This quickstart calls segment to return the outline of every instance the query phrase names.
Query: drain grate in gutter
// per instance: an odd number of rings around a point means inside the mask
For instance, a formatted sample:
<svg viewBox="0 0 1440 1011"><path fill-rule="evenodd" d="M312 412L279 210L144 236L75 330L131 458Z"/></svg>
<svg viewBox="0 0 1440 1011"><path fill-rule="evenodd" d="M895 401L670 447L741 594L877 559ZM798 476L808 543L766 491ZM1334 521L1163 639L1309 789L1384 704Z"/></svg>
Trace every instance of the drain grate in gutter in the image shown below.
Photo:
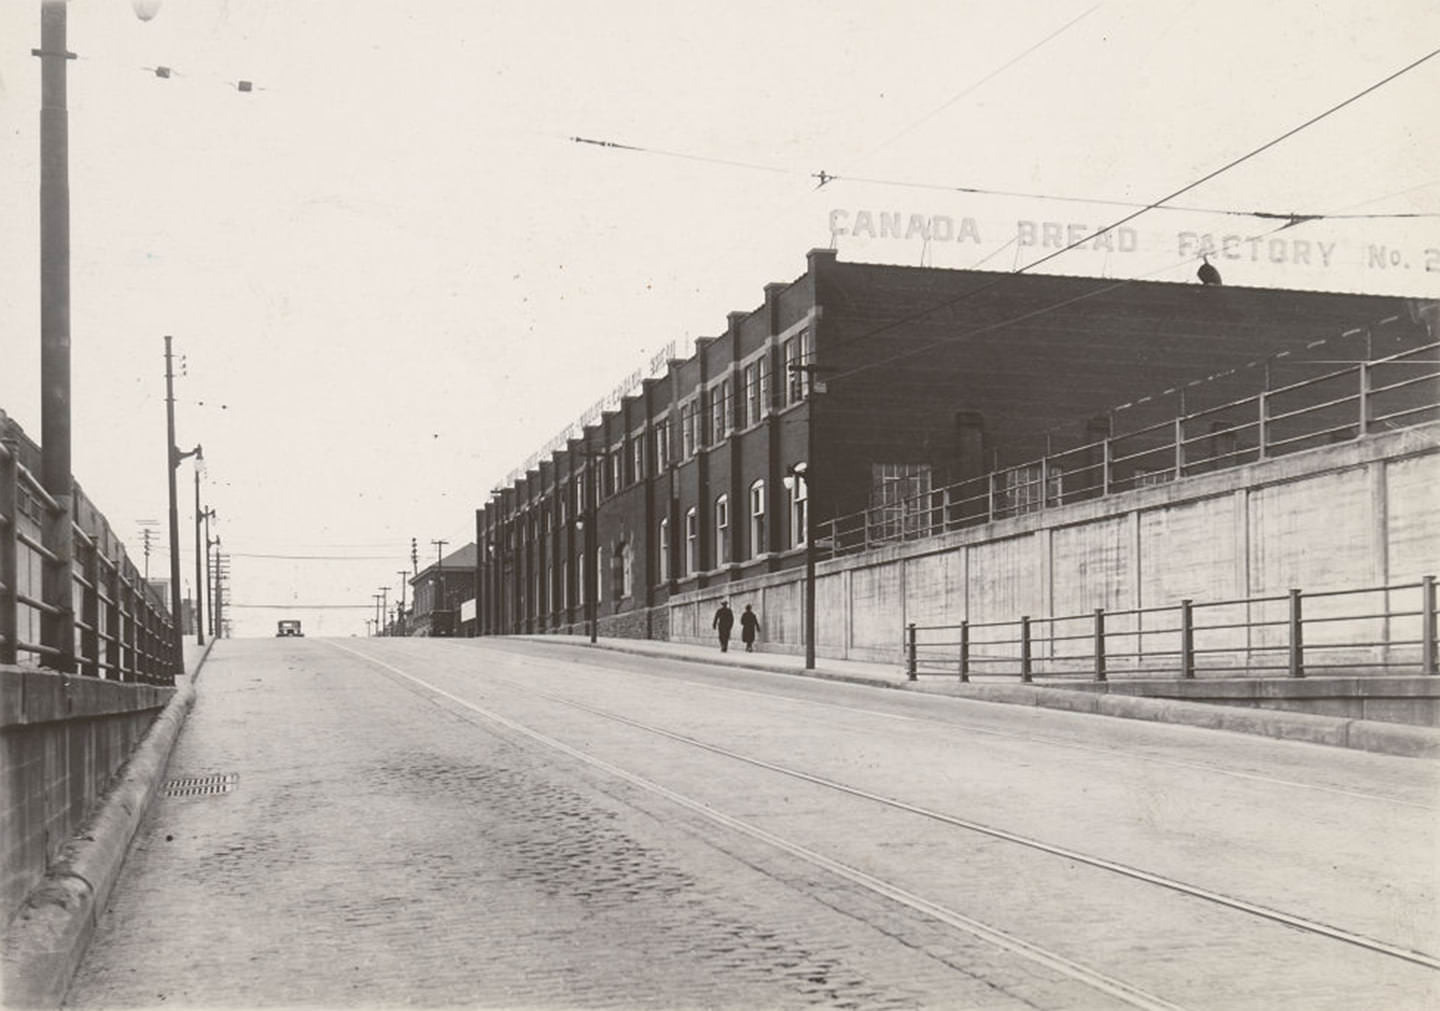
<svg viewBox="0 0 1440 1011"><path fill-rule="evenodd" d="M230 792L237 786L239 777L237 773L225 773L199 776L175 778L168 781L163 788L163 795L169 797L190 797L216 795Z"/></svg>

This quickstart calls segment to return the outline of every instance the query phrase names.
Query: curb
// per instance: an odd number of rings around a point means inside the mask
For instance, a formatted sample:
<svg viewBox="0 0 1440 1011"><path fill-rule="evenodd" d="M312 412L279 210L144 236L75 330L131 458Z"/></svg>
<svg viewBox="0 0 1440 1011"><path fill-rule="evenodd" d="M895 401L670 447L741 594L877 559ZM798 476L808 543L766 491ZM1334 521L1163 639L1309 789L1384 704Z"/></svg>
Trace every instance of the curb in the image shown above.
<svg viewBox="0 0 1440 1011"><path fill-rule="evenodd" d="M82 829L64 844L44 879L32 890L6 930L3 943L3 1006L18 1008L58 1008L93 935L98 917L104 911L136 832L165 775L171 753L197 694L193 683L210 652L208 645L193 674L177 684L177 693L155 719Z"/></svg>
<svg viewBox="0 0 1440 1011"><path fill-rule="evenodd" d="M1238 707L1176 699L1089 693L1037 685L991 685L890 681L870 676L821 670L805 671L786 666L710 655L695 656L601 642L576 644L626 654L761 671L904 691L912 691L989 703L1022 705L1110 717L1167 723L1414 758L1440 758L1440 728L1268 709ZM545 637L529 636L526 640L545 642Z"/></svg>

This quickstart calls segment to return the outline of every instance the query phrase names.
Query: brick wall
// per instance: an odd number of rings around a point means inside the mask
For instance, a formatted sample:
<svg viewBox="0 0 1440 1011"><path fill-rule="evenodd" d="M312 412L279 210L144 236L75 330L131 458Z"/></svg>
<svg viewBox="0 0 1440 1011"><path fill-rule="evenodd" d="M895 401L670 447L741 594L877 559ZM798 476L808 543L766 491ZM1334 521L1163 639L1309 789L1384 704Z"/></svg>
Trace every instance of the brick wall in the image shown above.
<svg viewBox="0 0 1440 1011"><path fill-rule="evenodd" d="M7 921L33 886L39 882L60 846L76 832L153 721L174 694L174 689L66 676L39 670L0 666L0 810L0 838L6 842L0 855L0 913Z"/></svg>

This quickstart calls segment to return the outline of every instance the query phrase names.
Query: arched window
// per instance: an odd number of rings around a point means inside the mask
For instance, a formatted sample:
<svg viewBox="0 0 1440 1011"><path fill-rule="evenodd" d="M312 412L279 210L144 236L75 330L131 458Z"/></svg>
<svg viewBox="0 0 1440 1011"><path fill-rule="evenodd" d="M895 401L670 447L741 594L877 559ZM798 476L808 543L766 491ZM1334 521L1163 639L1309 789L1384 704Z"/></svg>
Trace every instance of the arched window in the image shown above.
<svg viewBox="0 0 1440 1011"><path fill-rule="evenodd" d="M750 558L757 558L767 550L765 523L765 481L757 480L750 486L749 495Z"/></svg>

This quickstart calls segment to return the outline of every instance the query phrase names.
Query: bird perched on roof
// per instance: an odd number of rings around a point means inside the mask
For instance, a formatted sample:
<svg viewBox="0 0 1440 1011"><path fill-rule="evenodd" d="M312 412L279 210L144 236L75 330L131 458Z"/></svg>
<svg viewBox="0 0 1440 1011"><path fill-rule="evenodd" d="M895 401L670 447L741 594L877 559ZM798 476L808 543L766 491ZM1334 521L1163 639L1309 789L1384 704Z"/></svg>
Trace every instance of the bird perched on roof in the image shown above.
<svg viewBox="0 0 1440 1011"><path fill-rule="evenodd" d="M1197 276L1203 285L1222 285L1222 279L1218 269L1208 261L1208 255L1202 254L1202 265L1198 268Z"/></svg>

